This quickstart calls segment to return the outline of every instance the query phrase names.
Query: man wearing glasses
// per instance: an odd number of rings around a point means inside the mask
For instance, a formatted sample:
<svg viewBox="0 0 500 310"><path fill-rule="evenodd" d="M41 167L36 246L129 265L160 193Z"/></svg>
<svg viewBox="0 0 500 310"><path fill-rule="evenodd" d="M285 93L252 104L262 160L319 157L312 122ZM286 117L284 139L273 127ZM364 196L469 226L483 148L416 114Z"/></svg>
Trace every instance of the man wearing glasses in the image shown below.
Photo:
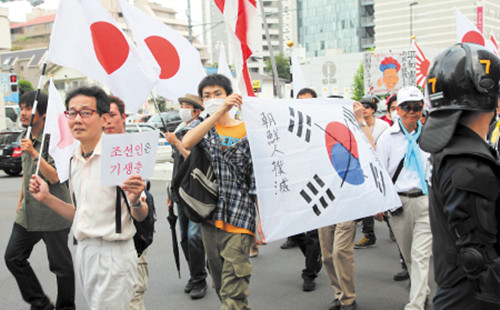
<svg viewBox="0 0 500 310"><path fill-rule="evenodd" d="M126 194L130 207L129 211L124 198L120 197L121 205L121 234L116 231L115 213L117 197L117 186L101 186L102 129L109 116L110 104L108 96L101 88L94 86L77 88L68 94L65 102L67 110L65 114L73 137L81 142L71 161L70 190L73 195L75 206L62 201L51 194L48 190L47 184L38 176L32 176L29 189L34 198L45 204L68 220L73 220L73 233L78 242L75 258L77 278L80 282L86 302L91 309L129 309L137 278L137 253L132 239L136 231L131 216L141 222L147 215L148 210L143 192L145 187L144 180L138 175L132 175L120 186Z"/></svg>
<svg viewBox="0 0 500 310"><path fill-rule="evenodd" d="M392 178L402 203L402 207L389 212L389 221L406 264L410 273L411 284L409 302L404 309L424 309L429 290L428 283L428 276L432 242L432 237L430 228L428 204L428 188L426 178L429 154L421 150L418 144L418 140L422 130L422 125L419 121L422 115L423 105L423 94L415 87L411 86L400 89L397 96L398 105L397 109L399 117L398 121L381 135L377 144L377 152L380 160Z"/></svg>

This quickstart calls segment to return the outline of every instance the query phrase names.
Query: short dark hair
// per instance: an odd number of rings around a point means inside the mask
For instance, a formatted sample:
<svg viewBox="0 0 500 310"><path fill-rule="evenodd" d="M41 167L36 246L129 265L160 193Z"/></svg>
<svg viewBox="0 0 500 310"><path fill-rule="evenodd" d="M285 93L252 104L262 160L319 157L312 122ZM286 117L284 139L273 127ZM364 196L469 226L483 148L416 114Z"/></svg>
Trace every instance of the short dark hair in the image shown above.
<svg viewBox="0 0 500 310"><path fill-rule="evenodd" d="M123 101L118 97L117 96L109 95L110 104L113 103L115 103L116 104L121 115L125 113L125 105Z"/></svg>
<svg viewBox="0 0 500 310"><path fill-rule="evenodd" d="M109 113L110 105L110 100L108 96L105 91L101 88L97 86L83 86L72 90L68 94L67 92L65 103L66 109L68 109L70 100L79 95L83 95L89 97L94 97L96 100L96 109L100 117L105 113Z"/></svg>
<svg viewBox="0 0 500 310"><path fill-rule="evenodd" d="M314 97L312 98L317 98L317 94L313 89L309 88L305 88L301 89L297 94L297 97L295 98L298 98L300 96L308 93L312 95Z"/></svg>
<svg viewBox="0 0 500 310"><path fill-rule="evenodd" d="M208 75L204 78L202 80L199 84L198 89L198 93L201 99L202 97L203 99L203 89L208 86L218 86L222 87L225 91L227 96L229 96L233 91L231 84L231 81L225 76L221 74L210 74L212 75Z"/></svg>
<svg viewBox="0 0 500 310"><path fill-rule="evenodd" d="M392 103L397 100L397 95L395 94L387 98L386 105L387 103L387 109L389 110Z"/></svg>
<svg viewBox="0 0 500 310"><path fill-rule="evenodd" d="M37 93L36 89L23 94L19 99L19 105L20 107L22 103L23 104L27 107L33 107L33 106ZM46 113L48 100L48 96L45 93L41 92L39 94L38 101L36 109L39 115L42 116Z"/></svg>

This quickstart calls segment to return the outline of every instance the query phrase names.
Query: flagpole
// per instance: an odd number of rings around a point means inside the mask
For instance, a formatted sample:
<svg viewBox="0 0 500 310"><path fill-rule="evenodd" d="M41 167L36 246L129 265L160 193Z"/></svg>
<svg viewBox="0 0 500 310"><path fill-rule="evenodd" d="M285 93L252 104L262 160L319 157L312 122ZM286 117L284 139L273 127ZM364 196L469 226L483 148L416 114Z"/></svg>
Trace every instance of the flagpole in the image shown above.
<svg viewBox="0 0 500 310"><path fill-rule="evenodd" d="M42 139L42 140L38 156L36 168L35 173L35 175L38 175L42 158L42 155L44 150L46 137L47 135L45 132L46 122L44 118L44 125L42 129L42 134L43 132ZM44 67L42 71L43 73L45 70L46 60L44 63ZM38 100L39 92L37 92L36 97L38 102ZM39 85L38 90L40 90L41 86L39 82ZM33 109L34 110L35 110L34 106Z"/></svg>
<svg viewBox="0 0 500 310"><path fill-rule="evenodd" d="M161 121L165 132L167 131L167 127L166 124L161 115L161 112L159 108L158 104L156 100L155 94L156 92L154 87L151 92L151 93L154 103L156 110L159 115Z"/></svg>
<svg viewBox="0 0 500 310"><path fill-rule="evenodd" d="M45 142L47 134L44 133L42 137L42 140L40 150L38 156L36 168L35 175L38 175L39 173L40 166L43 152L44 150ZM44 121L44 126L43 131L45 131L45 123Z"/></svg>
<svg viewBox="0 0 500 310"><path fill-rule="evenodd" d="M46 53L45 56L42 68L41 76L40 76L37 90L34 102L32 107L32 111L28 127L27 128L26 134L25 138L30 139L30 135L31 133L33 120L35 115L38 103L40 93L44 76L45 74L47 63L47 55ZM48 48L46 52L47 53L48 53Z"/></svg>
<svg viewBox="0 0 500 310"><path fill-rule="evenodd" d="M279 84L279 78L273 51L267 21L265 17L265 13L263 4L262 0L259 0L259 6L260 4L262 18L265 31L268 45L269 47L270 57L273 74L274 85L275 89L274 93L275 97L277 95L281 100L282 96L281 91Z"/></svg>

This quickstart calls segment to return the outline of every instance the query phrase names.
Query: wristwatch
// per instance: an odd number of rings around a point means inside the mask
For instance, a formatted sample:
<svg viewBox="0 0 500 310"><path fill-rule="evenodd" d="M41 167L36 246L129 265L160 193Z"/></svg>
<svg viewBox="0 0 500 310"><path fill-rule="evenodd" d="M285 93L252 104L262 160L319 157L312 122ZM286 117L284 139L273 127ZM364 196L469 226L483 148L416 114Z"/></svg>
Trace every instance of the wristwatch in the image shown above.
<svg viewBox="0 0 500 310"><path fill-rule="evenodd" d="M131 207L131 208L136 209L137 209L141 208L142 204L142 202L140 198L139 199L138 204L136 205L132 204Z"/></svg>
<svg viewBox="0 0 500 310"><path fill-rule="evenodd" d="M363 120L360 124L359 123L360 127L367 127L368 126L365 120Z"/></svg>

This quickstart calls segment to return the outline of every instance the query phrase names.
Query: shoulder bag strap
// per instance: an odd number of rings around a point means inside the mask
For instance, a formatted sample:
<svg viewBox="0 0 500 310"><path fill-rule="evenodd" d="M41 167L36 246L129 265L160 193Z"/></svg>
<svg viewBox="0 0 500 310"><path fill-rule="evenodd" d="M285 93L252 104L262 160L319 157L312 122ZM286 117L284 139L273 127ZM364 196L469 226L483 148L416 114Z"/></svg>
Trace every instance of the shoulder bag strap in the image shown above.
<svg viewBox="0 0 500 310"><path fill-rule="evenodd" d="M394 184L395 184L403 168L403 166L406 155L400 161L395 173L392 178L393 185Z"/></svg>

